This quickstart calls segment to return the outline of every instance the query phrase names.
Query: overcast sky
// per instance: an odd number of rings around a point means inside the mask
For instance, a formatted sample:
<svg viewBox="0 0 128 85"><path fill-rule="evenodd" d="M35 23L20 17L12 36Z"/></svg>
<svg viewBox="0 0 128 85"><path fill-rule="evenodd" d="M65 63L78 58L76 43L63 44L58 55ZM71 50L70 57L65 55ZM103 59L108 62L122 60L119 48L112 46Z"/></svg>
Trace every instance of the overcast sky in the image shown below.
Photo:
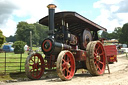
<svg viewBox="0 0 128 85"><path fill-rule="evenodd" d="M56 12L63 11L75 11L87 18L104 27L109 31L107 32L111 32L113 31L115 27L122 27L123 25L124 24L128 22L128 8L127 6L128 0L87 0L89 1L85 0L0 0L0 30L2 30L4 35L7 37L15 34L17 24L21 21L26 21L29 23L34 23L36 22L40 19L48 14L48 10L46 6L51 3L53 3L57 5Z"/></svg>

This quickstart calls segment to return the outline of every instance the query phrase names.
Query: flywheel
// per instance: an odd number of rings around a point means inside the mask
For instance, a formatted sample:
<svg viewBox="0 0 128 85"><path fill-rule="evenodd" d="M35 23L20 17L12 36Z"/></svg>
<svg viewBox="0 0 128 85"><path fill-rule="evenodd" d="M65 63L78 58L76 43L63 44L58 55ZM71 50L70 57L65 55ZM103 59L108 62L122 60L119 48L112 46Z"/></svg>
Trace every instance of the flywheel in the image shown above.
<svg viewBox="0 0 128 85"><path fill-rule="evenodd" d="M92 36L90 30L86 29L85 29L82 34L81 41L81 47L82 49L86 49L87 45L91 40L92 42Z"/></svg>

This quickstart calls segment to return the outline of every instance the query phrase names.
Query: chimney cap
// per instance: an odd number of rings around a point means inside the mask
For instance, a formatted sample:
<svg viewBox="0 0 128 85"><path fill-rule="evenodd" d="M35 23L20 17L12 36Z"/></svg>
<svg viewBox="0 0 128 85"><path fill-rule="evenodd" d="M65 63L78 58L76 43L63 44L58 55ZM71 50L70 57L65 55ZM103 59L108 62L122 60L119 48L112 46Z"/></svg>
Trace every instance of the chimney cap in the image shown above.
<svg viewBox="0 0 128 85"><path fill-rule="evenodd" d="M49 4L47 7L50 9L53 9L57 7L57 6L53 4Z"/></svg>

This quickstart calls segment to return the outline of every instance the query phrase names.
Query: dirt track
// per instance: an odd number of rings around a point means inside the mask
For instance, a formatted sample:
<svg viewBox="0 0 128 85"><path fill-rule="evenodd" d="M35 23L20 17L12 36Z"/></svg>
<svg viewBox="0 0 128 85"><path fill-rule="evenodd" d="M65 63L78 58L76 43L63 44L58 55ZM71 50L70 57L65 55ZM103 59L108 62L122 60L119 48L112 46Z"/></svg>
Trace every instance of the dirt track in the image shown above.
<svg viewBox="0 0 128 85"><path fill-rule="evenodd" d="M125 55L122 55L118 56L118 60L117 64L116 62L113 64L109 64L110 68L111 74L108 74L107 69L104 75L102 76L92 76L89 74L75 74L75 75L71 81L62 81L58 78L45 79L41 80L31 81L15 82L13 83L0 83L0 85L128 85L128 59L126 59Z"/></svg>

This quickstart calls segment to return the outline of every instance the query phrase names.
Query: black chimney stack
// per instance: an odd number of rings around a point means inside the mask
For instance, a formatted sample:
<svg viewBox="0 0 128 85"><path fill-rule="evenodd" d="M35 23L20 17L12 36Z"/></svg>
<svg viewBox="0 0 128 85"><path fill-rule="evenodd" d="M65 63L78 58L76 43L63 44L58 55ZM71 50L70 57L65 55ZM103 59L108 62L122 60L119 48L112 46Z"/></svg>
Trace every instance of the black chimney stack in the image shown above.
<svg viewBox="0 0 128 85"><path fill-rule="evenodd" d="M54 32L54 17L56 5L52 4L50 4L47 6L49 10L49 35L52 39L53 38Z"/></svg>

